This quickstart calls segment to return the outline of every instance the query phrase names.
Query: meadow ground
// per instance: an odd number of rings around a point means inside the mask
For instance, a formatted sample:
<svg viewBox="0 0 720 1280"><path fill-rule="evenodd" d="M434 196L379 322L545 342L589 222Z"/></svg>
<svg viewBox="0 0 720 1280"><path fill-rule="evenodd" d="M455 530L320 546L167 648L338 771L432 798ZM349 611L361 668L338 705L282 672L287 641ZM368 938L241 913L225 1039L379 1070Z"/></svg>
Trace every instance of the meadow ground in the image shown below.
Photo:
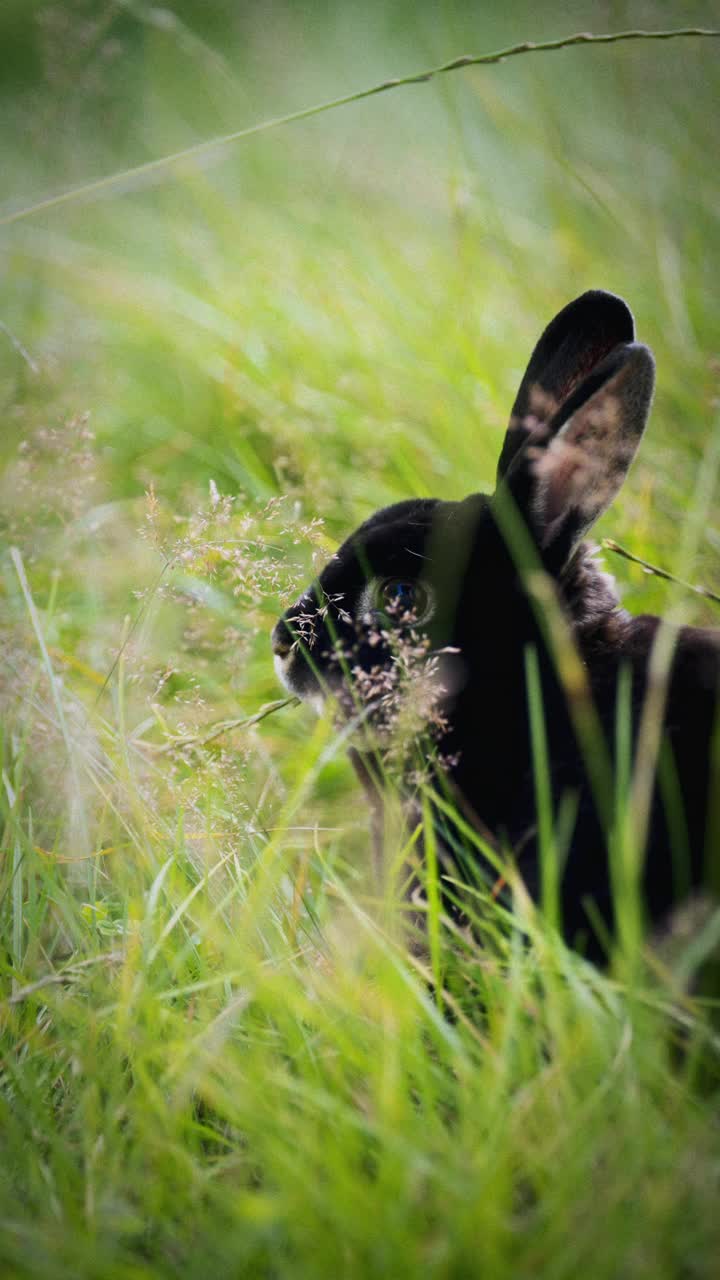
<svg viewBox="0 0 720 1280"><path fill-rule="evenodd" d="M484 948L432 918L434 977L402 947L394 903L374 896L365 808L333 723L294 706L210 737L219 721L242 721L279 696L267 642L272 622L344 534L379 505L414 493L450 497L490 486L509 405L539 328L572 296L593 285L623 293L659 363L652 424L628 484L599 529L639 555L717 590L720 314L717 307L719 42L692 40L567 50L461 71L274 130L13 221L2 220L40 197L265 119L467 53L587 30L719 24L714 3L459 4L231 4L4 0L0 17L3 201L0 229L2 760L0 1266L12 1277L284 1276L711 1278L720 1258L718 1051L712 1002L687 994L717 935L717 917L679 941L673 954L597 973L535 923L533 947L487 906ZM717 622L712 606L614 558L627 607Z"/></svg>

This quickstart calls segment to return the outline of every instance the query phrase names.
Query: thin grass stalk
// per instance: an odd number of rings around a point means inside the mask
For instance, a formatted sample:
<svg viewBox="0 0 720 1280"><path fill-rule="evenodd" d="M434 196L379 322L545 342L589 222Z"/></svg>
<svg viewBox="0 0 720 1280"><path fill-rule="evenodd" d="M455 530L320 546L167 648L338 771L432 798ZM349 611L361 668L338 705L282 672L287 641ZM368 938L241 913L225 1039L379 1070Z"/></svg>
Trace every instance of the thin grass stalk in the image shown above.
<svg viewBox="0 0 720 1280"><path fill-rule="evenodd" d="M554 827L551 777L544 709L537 651L534 646L527 646L524 653L533 770L538 828L541 881L541 898L543 910L549 925L554 930L561 930L560 894L560 876L558 849Z"/></svg>
<svg viewBox="0 0 720 1280"><path fill-rule="evenodd" d="M495 507L501 532L518 573L523 580L539 628L565 694L568 709L601 821L607 837L612 827L613 773L610 751L592 696L586 669L579 653L575 639L552 582L542 567L539 555L526 524L511 495L504 488L496 494Z"/></svg>
<svg viewBox="0 0 720 1280"><path fill-rule="evenodd" d="M609 845L610 874L615 920L615 953L619 958L625 975L636 967L642 934L642 923L640 879L644 858L644 848L637 844L632 808L633 729L632 690L632 670L624 663L619 672L615 713L615 778L614 799L615 817Z"/></svg>
<svg viewBox="0 0 720 1280"><path fill-rule="evenodd" d="M488 54L462 55L438 66L402 77L389 79L365 89L357 91L197 143L170 154L95 180L45 198L23 208L0 215L0 227L10 225L33 216L82 199L103 195L110 190L120 191L137 188L143 179L206 157L212 152L256 135L289 125L392 90L429 81L437 76L474 66L495 65L521 55L551 52L582 45L607 45L633 41L666 41L685 38L720 39L720 30L695 27L650 31L641 29L607 33L578 33L559 39L541 42L523 42Z"/></svg>
<svg viewBox="0 0 720 1280"><path fill-rule="evenodd" d="M441 917L441 896L440 891L436 833L429 802L425 794L422 801L423 824L424 876L427 900L426 925L435 997L438 1007L442 1012L443 1004L442 991L443 983L441 937L440 921Z"/></svg>

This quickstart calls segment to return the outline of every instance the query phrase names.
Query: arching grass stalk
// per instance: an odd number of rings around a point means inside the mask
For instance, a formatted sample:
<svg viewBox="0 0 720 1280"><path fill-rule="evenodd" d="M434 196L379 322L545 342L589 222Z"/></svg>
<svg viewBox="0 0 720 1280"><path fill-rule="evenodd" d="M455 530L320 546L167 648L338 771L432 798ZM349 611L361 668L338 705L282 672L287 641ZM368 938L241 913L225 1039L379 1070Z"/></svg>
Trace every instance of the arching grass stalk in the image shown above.
<svg viewBox="0 0 720 1280"><path fill-rule="evenodd" d="M110 191L120 192L138 188L146 178L155 178L158 174L207 157L214 151L259 134L305 120L341 107L396 89L429 81L437 76L469 67L495 65L514 57L535 53L546 53L582 45L606 45L632 41L665 41L683 38L720 39L720 30L694 27L652 31L640 29L606 33L581 32L554 40L537 42L525 41L491 53L475 55L462 55L440 65L408 76L389 79L364 89L357 91L200 142L172 153L94 180L40 200L31 205L0 215L0 228L74 202L101 196Z"/></svg>

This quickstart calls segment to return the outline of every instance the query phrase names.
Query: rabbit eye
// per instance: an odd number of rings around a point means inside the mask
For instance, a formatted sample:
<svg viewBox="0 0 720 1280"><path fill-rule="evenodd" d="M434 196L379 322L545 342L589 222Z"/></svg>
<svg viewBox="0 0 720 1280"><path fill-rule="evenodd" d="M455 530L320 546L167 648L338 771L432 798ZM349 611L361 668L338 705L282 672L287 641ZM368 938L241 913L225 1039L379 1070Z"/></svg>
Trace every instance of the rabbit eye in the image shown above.
<svg viewBox="0 0 720 1280"><path fill-rule="evenodd" d="M411 614L413 623L419 624L428 621L432 613L433 602L429 588L422 583L405 579L385 579L376 584L373 594L374 609L378 612L386 615L393 621L399 621L404 619L406 615Z"/></svg>

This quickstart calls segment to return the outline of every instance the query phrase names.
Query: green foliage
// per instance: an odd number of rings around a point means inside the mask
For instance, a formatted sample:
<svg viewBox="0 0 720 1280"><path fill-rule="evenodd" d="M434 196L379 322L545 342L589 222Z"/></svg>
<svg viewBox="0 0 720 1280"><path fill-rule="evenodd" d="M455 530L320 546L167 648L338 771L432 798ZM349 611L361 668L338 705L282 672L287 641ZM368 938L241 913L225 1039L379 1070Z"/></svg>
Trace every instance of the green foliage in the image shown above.
<svg viewBox="0 0 720 1280"><path fill-rule="evenodd" d="M205 742L216 720L245 720L278 695L267 644L271 622L341 537L376 506L411 493L452 496L491 485L506 415L529 350L543 323L574 294L595 285L623 292L658 359L659 387L649 433L627 487L601 526L634 554L714 587L720 529L708 479L717 460L717 49L693 41L566 51L458 73L259 137L120 190L23 219L0 231L3 287L0 334L2 822L0 881L0 1256L8 1276L382 1276L713 1277L720 1252L716 1040L710 1007L687 990L716 941L717 917L677 937L673 954L609 976L592 971L525 907L532 948L487 893L477 893L483 949L441 919L434 857L428 873L429 955L407 951L400 903L373 884L366 814L333 724L292 706ZM4 3L0 17L6 209L259 120L467 53L579 31L656 24L656 6L629 3L527 6L173 3ZM617 559L628 607L710 620L712 607ZM661 25L713 24L713 4L664 4ZM538 797L546 794L542 708L535 702ZM546 822L548 908L556 896L553 834ZM630 887L624 915L630 940L639 926Z"/></svg>

